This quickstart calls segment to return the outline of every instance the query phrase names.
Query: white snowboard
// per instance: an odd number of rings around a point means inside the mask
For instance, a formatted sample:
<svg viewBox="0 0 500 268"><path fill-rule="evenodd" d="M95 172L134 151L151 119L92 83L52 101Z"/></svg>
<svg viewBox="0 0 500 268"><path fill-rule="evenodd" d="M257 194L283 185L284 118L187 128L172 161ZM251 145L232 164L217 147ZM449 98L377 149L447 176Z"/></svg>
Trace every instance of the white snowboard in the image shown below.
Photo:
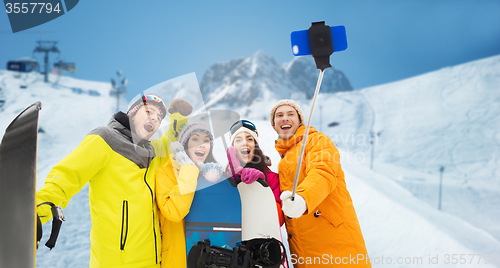
<svg viewBox="0 0 500 268"><path fill-rule="evenodd" d="M276 201L270 186L265 187L260 183L261 179L251 184L239 183L237 187L240 195L242 207L242 241L257 238L268 238L272 237L282 242L278 214L276 206Z"/></svg>

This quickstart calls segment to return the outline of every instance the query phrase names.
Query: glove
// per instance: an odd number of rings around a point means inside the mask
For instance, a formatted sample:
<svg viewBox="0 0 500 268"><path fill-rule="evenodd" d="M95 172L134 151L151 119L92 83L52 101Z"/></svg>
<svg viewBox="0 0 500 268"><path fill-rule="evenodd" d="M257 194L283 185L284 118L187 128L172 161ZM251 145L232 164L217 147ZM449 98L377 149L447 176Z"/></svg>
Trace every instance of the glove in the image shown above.
<svg viewBox="0 0 500 268"><path fill-rule="evenodd" d="M285 191L280 195L280 199L282 200L282 210L285 215L291 218L298 218L302 216L305 212L307 210L307 206L305 201L303 197L296 193L295 196L294 200L291 199L292 193L291 191Z"/></svg>
<svg viewBox="0 0 500 268"><path fill-rule="evenodd" d="M171 101L168 108L168 111L170 114L177 113L177 112L184 116L187 116L192 112L193 108L191 104L187 101L183 99L178 98Z"/></svg>
<svg viewBox="0 0 500 268"><path fill-rule="evenodd" d="M212 182L216 182L219 180L223 173L223 169L221 165L217 163L206 163L198 162L197 165L201 172L203 177L208 181L214 183Z"/></svg>
<svg viewBox="0 0 500 268"><path fill-rule="evenodd" d="M263 172L259 170L252 168L244 168L240 171L241 175L241 181L247 184L250 184L256 181L257 179L262 178L260 179L265 179L265 176Z"/></svg>
<svg viewBox="0 0 500 268"><path fill-rule="evenodd" d="M230 146L227 151L227 155L229 163L230 170L232 174L230 175L235 175L239 173L242 169L240 162L236 154L236 151L234 147L232 146Z"/></svg>
<svg viewBox="0 0 500 268"><path fill-rule="evenodd" d="M38 247L43 235L43 231L42 224L40 218L40 217L37 212L37 229L36 234L37 238L36 241L37 241L36 246L37 248L35 249L38 249Z"/></svg>
<svg viewBox="0 0 500 268"><path fill-rule="evenodd" d="M174 158L177 162L179 166L181 166L185 164L194 165L195 165L193 161L189 158L185 151L183 146L177 141L176 142L172 142L170 146L170 149L174 156Z"/></svg>

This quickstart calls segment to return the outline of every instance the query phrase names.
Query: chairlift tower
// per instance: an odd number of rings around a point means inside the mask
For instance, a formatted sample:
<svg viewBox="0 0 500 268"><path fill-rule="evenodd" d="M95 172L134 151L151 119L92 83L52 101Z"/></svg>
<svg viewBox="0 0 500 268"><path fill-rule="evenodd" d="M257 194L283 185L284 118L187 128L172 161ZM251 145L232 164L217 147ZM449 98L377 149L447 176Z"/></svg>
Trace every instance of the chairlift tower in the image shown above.
<svg viewBox="0 0 500 268"><path fill-rule="evenodd" d="M33 53L45 53L44 60L45 67L44 80L45 83L48 83L48 75L49 69L48 71L49 66L48 61L49 63L49 54L50 52L55 53L60 53L59 49L56 47L57 41L37 41L38 45L35 49Z"/></svg>
<svg viewBox="0 0 500 268"><path fill-rule="evenodd" d="M124 77L123 80L121 80L120 84L117 84L113 78L111 78L111 82L113 89L110 93L111 96L116 95L117 101L117 112L119 112L120 111L119 106L119 99L120 95L125 94L128 82L128 79ZM122 73L121 69L120 71L117 71L118 81L120 81Z"/></svg>
<svg viewBox="0 0 500 268"><path fill-rule="evenodd" d="M441 166L439 172L440 170L440 174L439 191L439 197L438 210L441 210L442 191L442 186L443 174L445 167L443 166Z"/></svg>

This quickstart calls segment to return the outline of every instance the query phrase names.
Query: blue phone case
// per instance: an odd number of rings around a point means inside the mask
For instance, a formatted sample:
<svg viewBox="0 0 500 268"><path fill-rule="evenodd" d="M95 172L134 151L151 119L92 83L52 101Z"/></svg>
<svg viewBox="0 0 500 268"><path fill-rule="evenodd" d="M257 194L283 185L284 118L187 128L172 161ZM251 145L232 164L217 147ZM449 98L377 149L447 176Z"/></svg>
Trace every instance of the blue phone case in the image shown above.
<svg viewBox="0 0 500 268"><path fill-rule="evenodd" d="M291 33L291 41L292 51L295 56L303 56L311 54L310 49L308 33L308 30L303 30L301 31L295 31ZM342 25L338 26L334 26L330 27L332 39L334 50L334 52L342 51L347 49L347 41L345 27Z"/></svg>

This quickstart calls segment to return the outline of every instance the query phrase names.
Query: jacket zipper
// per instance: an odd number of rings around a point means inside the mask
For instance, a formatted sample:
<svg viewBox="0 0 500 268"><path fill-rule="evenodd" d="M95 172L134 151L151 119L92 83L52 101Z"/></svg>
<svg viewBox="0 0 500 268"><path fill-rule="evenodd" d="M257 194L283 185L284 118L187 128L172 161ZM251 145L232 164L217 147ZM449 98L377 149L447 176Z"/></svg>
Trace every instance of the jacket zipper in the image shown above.
<svg viewBox="0 0 500 268"><path fill-rule="evenodd" d="M121 232L120 249L123 250L124 250L127 238L128 232L128 201L126 200L123 201L122 214L122 221Z"/></svg>
<svg viewBox="0 0 500 268"><path fill-rule="evenodd" d="M153 192L149 184L148 184L146 179L147 175L150 166L151 160L150 162L150 158L148 155L148 164L144 177L144 181L148 188L149 188L152 200L153 207L152 205L153 211L153 230L155 242L155 260L156 264L158 264L157 251L157 240L155 226L155 214L154 210L155 208L155 204Z"/></svg>

